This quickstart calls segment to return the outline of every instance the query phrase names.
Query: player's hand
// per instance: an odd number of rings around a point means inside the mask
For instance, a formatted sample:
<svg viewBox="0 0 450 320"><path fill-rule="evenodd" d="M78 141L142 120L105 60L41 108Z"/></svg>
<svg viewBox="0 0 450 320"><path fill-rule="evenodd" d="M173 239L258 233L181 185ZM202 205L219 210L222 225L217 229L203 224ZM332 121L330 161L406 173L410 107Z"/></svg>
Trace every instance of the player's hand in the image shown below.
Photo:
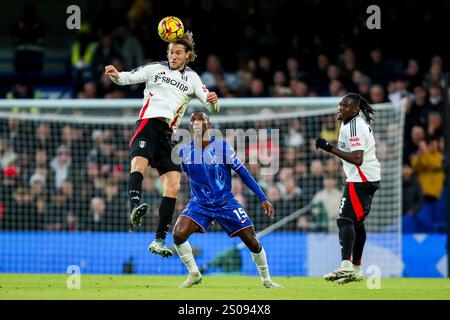
<svg viewBox="0 0 450 320"><path fill-rule="evenodd" d="M107 76L111 76L115 77L118 76L119 73L116 68L112 65L109 65L105 66L105 75Z"/></svg>
<svg viewBox="0 0 450 320"><path fill-rule="evenodd" d="M218 97L216 93L214 92L209 92L207 95L206 101L209 103L214 104L216 104L218 101Z"/></svg>
<svg viewBox="0 0 450 320"><path fill-rule="evenodd" d="M274 219L275 215L275 212L273 207L269 201L265 201L261 203L261 205L265 213L270 219Z"/></svg>
<svg viewBox="0 0 450 320"><path fill-rule="evenodd" d="M316 149L322 149L328 152L330 152L333 147L326 139L321 138L317 138L315 143Z"/></svg>

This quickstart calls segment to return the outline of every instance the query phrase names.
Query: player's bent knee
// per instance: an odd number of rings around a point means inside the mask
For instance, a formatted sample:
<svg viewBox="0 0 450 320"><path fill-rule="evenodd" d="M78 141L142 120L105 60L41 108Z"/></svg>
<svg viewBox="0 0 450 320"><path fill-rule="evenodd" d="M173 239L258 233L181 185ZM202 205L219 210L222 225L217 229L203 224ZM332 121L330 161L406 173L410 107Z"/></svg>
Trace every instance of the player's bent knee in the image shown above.
<svg viewBox="0 0 450 320"><path fill-rule="evenodd" d="M175 230L174 231L173 236L173 240L175 245L180 245L184 243L187 239L186 235L182 233Z"/></svg>
<svg viewBox="0 0 450 320"><path fill-rule="evenodd" d="M247 246L250 251L254 253L260 253L262 249L262 247L260 243L257 239L252 239L251 241L247 243Z"/></svg>
<svg viewBox="0 0 450 320"><path fill-rule="evenodd" d="M145 158L141 157L134 157L131 163L131 172L133 172L137 171L144 175L145 175L145 172L148 166L148 162Z"/></svg>
<svg viewBox="0 0 450 320"><path fill-rule="evenodd" d="M175 198L177 198L179 192L181 187L179 182L173 182L171 183L166 183L164 190L164 196Z"/></svg>
<svg viewBox="0 0 450 320"><path fill-rule="evenodd" d="M337 219L337 225L340 230L342 228L349 225L353 226L354 222L349 218L341 217Z"/></svg>

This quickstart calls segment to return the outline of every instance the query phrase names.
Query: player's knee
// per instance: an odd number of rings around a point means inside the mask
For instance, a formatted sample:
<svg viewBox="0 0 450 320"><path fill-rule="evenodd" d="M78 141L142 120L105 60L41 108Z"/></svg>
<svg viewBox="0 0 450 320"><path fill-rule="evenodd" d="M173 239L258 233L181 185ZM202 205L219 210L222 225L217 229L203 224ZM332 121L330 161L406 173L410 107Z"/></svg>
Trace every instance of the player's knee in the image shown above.
<svg viewBox="0 0 450 320"><path fill-rule="evenodd" d="M145 175L145 172L147 168L147 163L146 165L145 161L140 161L136 160L138 161L133 161L131 165L131 172L139 171L142 175Z"/></svg>
<svg viewBox="0 0 450 320"><path fill-rule="evenodd" d="M175 245L180 245L186 241L187 239L186 234L181 230L177 228L174 228L173 236L173 240Z"/></svg>
<svg viewBox="0 0 450 320"><path fill-rule="evenodd" d="M349 226L353 226L353 221L351 219L343 217L341 217L337 219L337 225L339 229L345 228Z"/></svg>
<svg viewBox="0 0 450 320"><path fill-rule="evenodd" d="M247 246L251 252L256 253L260 253L262 249L262 247L260 243L257 239L252 239L247 245Z"/></svg>
<svg viewBox="0 0 450 320"><path fill-rule="evenodd" d="M175 198L177 197L181 187L179 181L170 181L165 184L164 193L165 196L169 196Z"/></svg>

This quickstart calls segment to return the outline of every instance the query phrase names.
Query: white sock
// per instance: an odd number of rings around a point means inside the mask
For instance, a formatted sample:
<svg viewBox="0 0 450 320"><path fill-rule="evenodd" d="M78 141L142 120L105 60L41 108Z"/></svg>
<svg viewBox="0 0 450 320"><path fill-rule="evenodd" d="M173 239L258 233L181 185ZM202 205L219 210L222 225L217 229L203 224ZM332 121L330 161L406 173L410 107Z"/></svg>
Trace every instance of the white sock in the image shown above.
<svg viewBox="0 0 450 320"><path fill-rule="evenodd" d="M191 273L200 273L195 261L195 259L192 252L192 249L188 241L186 241L180 245L174 245L175 249L179 256L182 261L187 268L190 274Z"/></svg>
<svg viewBox="0 0 450 320"><path fill-rule="evenodd" d="M264 249L262 246L262 249L260 253L255 253L251 252L253 260L254 261L256 265L262 280L263 281L270 281L271 279L269 273L269 268L267 262L266 254Z"/></svg>

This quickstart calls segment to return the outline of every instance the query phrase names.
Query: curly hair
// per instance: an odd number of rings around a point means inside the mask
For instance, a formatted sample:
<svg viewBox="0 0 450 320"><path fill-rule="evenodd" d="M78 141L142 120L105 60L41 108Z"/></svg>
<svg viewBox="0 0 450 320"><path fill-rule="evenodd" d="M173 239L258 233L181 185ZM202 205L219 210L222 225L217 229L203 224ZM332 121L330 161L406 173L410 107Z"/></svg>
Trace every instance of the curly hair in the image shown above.
<svg viewBox="0 0 450 320"><path fill-rule="evenodd" d="M374 110L373 109L364 97L357 93L349 93L345 95L345 97L351 99L356 102L358 109L362 111L365 117L367 122L370 124L371 121L373 121Z"/></svg>
<svg viewBox="0 0 450 320"><path fill-rule="evenodd" d="M193 33L189 31L187 31L187 32L183 34L184 35L172 43L184 45L186 49L186 51L190 51L190 55L187 61L187 63L194 62L197 56L197 55L195 51L195 43L193 37Z"/></svg>

